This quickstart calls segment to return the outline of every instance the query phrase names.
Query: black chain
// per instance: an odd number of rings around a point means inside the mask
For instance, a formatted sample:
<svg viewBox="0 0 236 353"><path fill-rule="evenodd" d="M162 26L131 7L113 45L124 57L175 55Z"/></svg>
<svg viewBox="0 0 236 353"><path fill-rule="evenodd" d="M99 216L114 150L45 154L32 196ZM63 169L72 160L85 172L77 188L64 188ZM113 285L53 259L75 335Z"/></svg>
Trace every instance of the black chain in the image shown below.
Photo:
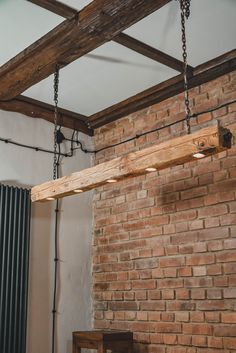
<svg viewBox="0 0 236 353"><path fill-rule="evenodd" d="M53 300L52 317L53 315L52 322L52 353L54 353L56 348L56 325L57 303L57 288L58 266L58 231L59 213L60 209L59 204L59 199L56 200L55 215L54 241L55 242L54 273L54 281ZM54 79L54 148L53 171L53 179L56 180L59 176L59 172L60 156L61 154L60 149L60 145L57 141L58 117L58 99L59 77L59 67L57 64L55 68ZM57 152L57 143L59 147L59 155Z"/></svg>
<svg viewBox="0 0 236 353"><path fill-rule="evenodd" d="M190 1L192 0L179 0L180 1L181 17L181 22L182 40L182 44L184 68L184 81L185 101L186 122L187 128L187 132L189 135L191 131L190 120L190 115L191 115L189 98L188 77L188 69L187 54L186 33L185 23L185 19L188 19L190 15Z"/></svg>
<svg viewBox="0 0 236 353"><path fill-rule="evenodd" d="M59 78L59 67L60 66L56 65L54 76L54 150L53 169L53 180L56 180L57 178L57 133L58 115L58 96Z"/></svg>

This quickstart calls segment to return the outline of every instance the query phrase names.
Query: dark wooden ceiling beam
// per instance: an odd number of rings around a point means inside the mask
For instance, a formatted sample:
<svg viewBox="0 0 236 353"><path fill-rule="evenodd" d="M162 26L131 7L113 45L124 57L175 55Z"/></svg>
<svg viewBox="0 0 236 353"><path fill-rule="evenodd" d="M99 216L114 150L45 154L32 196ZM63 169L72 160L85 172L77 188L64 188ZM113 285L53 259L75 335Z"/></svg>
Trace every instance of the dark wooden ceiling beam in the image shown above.
<svg viewBox="0 0 236 353"><path fill-rule="evenodd" d="M32 99L28 97L23 96L19 96L12 100L8 101L0 101L0 110L11 111L23 114L32 118L40 118L50 122L54 124L54 106L49 104ZM87 118L85 116L60 108L58 110L58 125L80 131L90 136L94 135L93 134L93 129L89 128L87 122L86 123Z"/></svg>
<svg viewBox="0 0 236 353"><path fill-rule="evenodd" d="M180 74L159 84L129 98L104 110L90 116L89 119L91 126L95 129L118 119L162 101L173 96L183 92L184 90L184 85L183 76ZM236 50L227 53L204 64L197 66L193 71L193 75L189 77L189 87L192 88L217 78L236 69Z"/></svg>
<svg viewBox="0 0 236 353"><path fill-rule="evenodd" d="M44 79L54 72L56 63L64 66L111 40L121 32L133 24L167 4L170 0L95 0L78 13L79 15L65 21L5 64L0 69L0 100L9 100L14 98L33 85Z"/></svg>
<svg viewBox="0 0 236 353"><path fill-rule="evenodd" d="M182 72L183 72L184 65L183 62L163 52L144 43L124 33L121 33L112 40L130 49L151 59L169 67L177 71ZM187 66L190 72L194 69L190 66Z"/></svg>
<svg viewBox="0 0 236 353"><path fill-rule="evenodd" d="M134 51L140 54L160 63L180 72L183 72L183 62L165 53L142 42L124 33L119 33L113 40L113 41ZM68 19L76 15L77 11L67 5L63 4L58 1L48 0L27 0L42 7L52 12L62 16ZM193 68L189 64L188 67L189 71L191 72Z"/></svg>
<svg viewBox="0 0 236 353"><path fill-rule="evenodd" d="M33 3L50 11L56 14L65 18L69 19L77 15L78 11L75 9L59 1L51 0L26 0Z"/></svg>

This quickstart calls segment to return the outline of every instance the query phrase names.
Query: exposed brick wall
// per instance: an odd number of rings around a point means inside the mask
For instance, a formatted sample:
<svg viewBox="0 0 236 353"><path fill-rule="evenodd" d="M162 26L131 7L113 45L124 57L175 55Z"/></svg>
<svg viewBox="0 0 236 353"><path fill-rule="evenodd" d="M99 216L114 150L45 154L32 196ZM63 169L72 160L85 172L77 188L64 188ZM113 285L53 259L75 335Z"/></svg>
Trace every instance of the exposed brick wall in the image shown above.
<svg viewBox="0 0 236 353"><path fill-rule="evenodd" d="M94 327L133 331L135 339L135 352L164 353L236 353L236 145L230 150L202 160L127 180L97 189L94 201L94 246L93 267ZM184 117L183 94L131 115L97 130L95 137L95 143L98 148L134 136L137 132L146 131ZM236 71L192 90L190 94L192 111L196 112L236 98ZM182 123L105 151L97 155L96 164L184 133L185 129ZM201 124L214 118L221 121L223 125L236 124L236 103L228 107L200 116L192 125Z"/></svg>

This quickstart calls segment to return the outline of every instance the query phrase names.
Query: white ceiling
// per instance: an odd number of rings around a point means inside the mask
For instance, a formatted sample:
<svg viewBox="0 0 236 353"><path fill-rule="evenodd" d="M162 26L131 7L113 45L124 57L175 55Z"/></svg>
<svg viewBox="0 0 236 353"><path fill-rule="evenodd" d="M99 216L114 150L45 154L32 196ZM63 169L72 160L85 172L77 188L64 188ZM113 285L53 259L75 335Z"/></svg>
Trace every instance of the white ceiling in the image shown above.
<svg viewBox="0 0 236 353"><path fill-rule="evenodd" d="M92 114L171 77L178 73L168 68L111 41L91 53L77 60L63 69L60 74L59 105L64 108L88 115ZM191 0L191 16L187 24L189 63L195 66L235 48L236 44L236 0ZM0 0L0 27L5 36L0 36L0 47L1 51L0 64L4 63L64 20L64 19L25 0ZM177 0L172 0L170 3L125 31L128 34L181 60L181 43L179 5ZM49 103L53 103L53 78L52 76L27 90L24 95ZM89 0L63 0L67 4L79 10L90 2Z"/></svg>

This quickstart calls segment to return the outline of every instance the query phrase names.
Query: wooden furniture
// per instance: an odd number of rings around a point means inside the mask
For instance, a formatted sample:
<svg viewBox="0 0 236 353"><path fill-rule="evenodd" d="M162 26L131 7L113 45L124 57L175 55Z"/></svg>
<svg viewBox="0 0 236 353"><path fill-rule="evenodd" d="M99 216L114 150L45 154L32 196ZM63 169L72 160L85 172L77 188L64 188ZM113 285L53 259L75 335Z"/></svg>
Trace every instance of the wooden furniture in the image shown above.
<svg viewBox="0 0 236 353"><path fill-rule="evenodd" d="M133 353L133 332L107 331L101 331L95 330L93 331L81 331L73 332L73 353L81 353L81 348L97 349L98 353L105 353L109 348L112 352L123 353Z"/></svg>

